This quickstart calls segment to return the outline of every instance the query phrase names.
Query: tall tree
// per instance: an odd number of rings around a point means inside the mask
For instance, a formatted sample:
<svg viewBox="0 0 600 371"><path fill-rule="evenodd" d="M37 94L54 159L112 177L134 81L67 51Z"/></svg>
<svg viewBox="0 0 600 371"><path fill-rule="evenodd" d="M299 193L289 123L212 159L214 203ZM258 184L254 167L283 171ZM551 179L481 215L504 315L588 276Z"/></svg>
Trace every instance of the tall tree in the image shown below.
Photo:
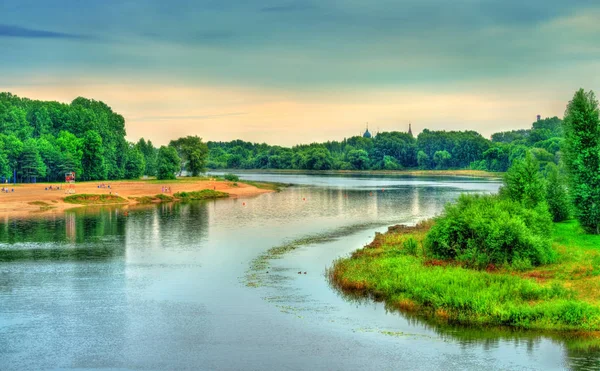
<svg viewBox="0 0 600 371"><path fill-rule="evenodd" d="M569 173L570 190L576 211L577 217L584 228L588 233L600 234L600 123L598 103L592 90L587 92L580 88L575 94L573 98L569 103L566 110L564 120L565 141L564 143L565 155L564 159Z"/></svg>
<svg viewBox="0 0 600 371"><path fill-rule="evenodd" d="M512 200L519 202L528 208L533 208L545 201L546 193L546 186L545 181L539 171L539 163L529 152L524 160L517 160L509 169L505 176L504 185L500 191L501 195L505 196Z"/></svg>
<svg viewBox="0 0 600 371"><path fill-rule="evenodd" d="M125 169L124 174L126 179L137 179L141 177L144 173L145 167L145 163L144 156L140 150L136 146L132 144L129 148L126 155L125 165Z"/></svg>
<svg viewBox="0 0 600 371"><path fill-rule="evenodd" d="M205 171L208 152L208 148L206 144L202 142L202 139L196 136L187 136L170 142L168 146L175 148L181 160L181 171L186 170L193 176L198 176L200 173Z"/></svg>
<svg viewBox="0 0 600 371"><path fill-rule="evenodd" d="M145 167L144 174L150 176L156 176L156 165L158 150L155 148L150 140L146 141L143 137L136 143L136 147L141 151L144 156L145 163Z"/></svg>
<svg viewBox="0 0 600 371"><path fill-rule="evenodd" d="M176 173L180 170L180 166L181 160L176 151L174 147L161 146L158 153L157 162L157 179L176 179Z"/></svg>
<svg viewBox="0 0 600 371"><path fill-rule="evenodd" d="M35 139L28 139L23 144L23 149L19 161L19 174L24 182L32 182L38 177L42 177L46 175L46 167L39 153Z"/></svg>
<svg viewBox="0 0 600 371"><path fill-rule="evenodd" d="M85 133L83 140L82 160L83 176L85 180L97 180L106 179L107 175L107 171L104 159L104 149L102 145L102 139L96 131L90 130Z"/></svg>
<svg viewBox="0 0 600 371"><path fill-rule="evenodd" d="M546 201L554 222L560 222L568 219L570 215L570 209L571 207L565 177L559 169L554 163L547 164L545 169L548 187L547 188Z"/></svg>

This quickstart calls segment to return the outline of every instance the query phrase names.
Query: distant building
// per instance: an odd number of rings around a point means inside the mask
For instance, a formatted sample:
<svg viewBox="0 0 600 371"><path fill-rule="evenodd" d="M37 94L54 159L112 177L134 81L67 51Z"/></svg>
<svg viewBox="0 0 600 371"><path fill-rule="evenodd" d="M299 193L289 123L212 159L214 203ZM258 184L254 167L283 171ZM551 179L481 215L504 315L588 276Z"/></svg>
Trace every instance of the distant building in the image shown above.
<svg viewBox="0 0 600 371"><path fill-rule="evenodd" d="M368 123L366 129L366 130L363 135L364 138L371 138L372 136L368 129Z"/></svg>
<svg viewBox="0 0 600 371"><path fill-rule="evenodd" d="M409 121L409 126L408 133L410 136L414 136L413 135L411 128L411 124Z"/></svg>
<svg viewBox="0 0 600 371"><path fill-rule="evenodd" d="M541 119L541 115L538 114L537 117L537 121L540 121Z"/></svg>

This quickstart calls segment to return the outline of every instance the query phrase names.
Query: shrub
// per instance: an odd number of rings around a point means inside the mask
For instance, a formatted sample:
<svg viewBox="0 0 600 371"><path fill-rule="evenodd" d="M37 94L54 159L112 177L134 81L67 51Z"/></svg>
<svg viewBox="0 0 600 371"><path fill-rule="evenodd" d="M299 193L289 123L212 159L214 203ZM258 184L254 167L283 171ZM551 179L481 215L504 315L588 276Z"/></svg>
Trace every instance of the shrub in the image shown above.
<svg viewBox="0 0 600 371"><path fill-rule="evenodd" d="M554 222L558 222L566 220L570 217L570 207L571 207L565 180L556 165L552 164L548 164L546 167L547 180L548 184L546 196L546 201Z"/></svg>
<svg viewBox="0 0 600 371"><path fill-rule="evenodd" d="M545 202L533 208L526 208L517 202L490 195L461 195L457 203L446 205L444 213L438 218L425 239L425 248L435 257L445 259L455 259L475 268L483 268L491 264L498 265L513 264L521 265L527 260L533 265L540 265L555 261L556 255L547 236L551 236L552 221Z"/></svg>
<svg viewBox="0 0 600 371"><path fill-rule="evenodd" d="M418 246L417 242L415 238L411 236L408 239L404 241L403 246L407 254L412 255L416 255Z"/></svg>
<svg viewBox="0 0 600 371"><path fill-rule="evenodd" d="M225 174L224 174L223 178L229 181L235 182L239 181L239 177L237 175L229 173Z"/></svg>
<svg viewBox="0 0 600 371"><path fill-rule="evenodd" d="M500 191L501 195L510 199L521 203L526 207L531 208L536 206L545 200L546 192L546 188L545 181L539 171L539 162L534 158L532 154L528 152L524 160L516 160L506 173L503 186Z"/></svg>

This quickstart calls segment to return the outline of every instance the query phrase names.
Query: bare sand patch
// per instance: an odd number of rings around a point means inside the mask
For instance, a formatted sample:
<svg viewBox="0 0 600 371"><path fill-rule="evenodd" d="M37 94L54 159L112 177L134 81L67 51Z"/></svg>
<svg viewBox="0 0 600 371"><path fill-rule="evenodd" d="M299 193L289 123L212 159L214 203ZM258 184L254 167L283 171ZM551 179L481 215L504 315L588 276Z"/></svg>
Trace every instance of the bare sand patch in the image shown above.
<svg viewBox="0 0 600 371"><path fill-rule="evenodd" d="M238 182L232 182L213 180L198 180L183 178L178 180L159 182L155 180L134 180L112 181L82 182L75 184L75 194L108 194L117 195L127 200L129 204L137 204L136 198L146 196L154 196L161 193L170 196L178 192L188 192L209 189L228 193L232 197L249 197L273 191ZM70 194L65 192L66 184L46 183L33 184L1 185L8 188L10 192L0 192L0 215L6 217L27 215L33 213L37 215L41 213L59 213L70 208L83 206L75 204L65 203L63 199ZM43 207L44 203L53 206L45 211Z"/></svg>

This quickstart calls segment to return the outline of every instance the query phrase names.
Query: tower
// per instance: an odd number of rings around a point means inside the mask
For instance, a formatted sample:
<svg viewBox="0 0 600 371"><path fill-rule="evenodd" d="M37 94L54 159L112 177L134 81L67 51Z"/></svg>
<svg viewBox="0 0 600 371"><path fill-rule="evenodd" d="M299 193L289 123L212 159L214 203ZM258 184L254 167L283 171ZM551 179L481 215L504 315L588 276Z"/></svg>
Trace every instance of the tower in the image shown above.
<svg viewBox="0 0 600 371"><path fill-rule="evenodd" d="M409 126L408 133L410 136L414 136L413 135L411 128L411 124L409 121Z"/></svg>
<svg viewBox="0 0 600 371"><path fill-rule="evenodd" d="M371 138L372 136L368 129L368 122L366 125L366 130L363 135L364 138Z"/></svg>

